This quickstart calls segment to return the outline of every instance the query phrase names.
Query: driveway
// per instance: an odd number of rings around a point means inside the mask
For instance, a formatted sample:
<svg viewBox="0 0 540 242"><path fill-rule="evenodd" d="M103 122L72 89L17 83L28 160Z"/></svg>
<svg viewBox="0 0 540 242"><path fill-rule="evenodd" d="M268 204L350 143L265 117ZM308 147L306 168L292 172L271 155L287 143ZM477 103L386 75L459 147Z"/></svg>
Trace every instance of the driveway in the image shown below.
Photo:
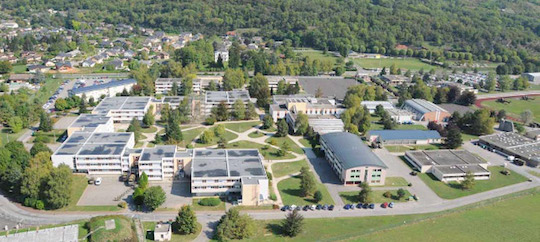
<svg viewBox="0 0 540 242"><path fill-rule="evenodd" d="M126 201L129 196L133 194L133 189L127 186L122 182L118 181L119 175L110 175L108 176L98 176L102 178L102 184L98 186L94 185L88 185L83 194L79 200L76 206L98 206L117 205L121 201ZM121 197L121 199L116 199L117 197Z"/></svg>
<svg viewBox="0 0 540 242"><path fill-rule="evenodd" d="M53 129L67 129L71 124L71 123L75 121L75 119L79 116L63 116L65 117L61 117L53 126Z"/></svg>

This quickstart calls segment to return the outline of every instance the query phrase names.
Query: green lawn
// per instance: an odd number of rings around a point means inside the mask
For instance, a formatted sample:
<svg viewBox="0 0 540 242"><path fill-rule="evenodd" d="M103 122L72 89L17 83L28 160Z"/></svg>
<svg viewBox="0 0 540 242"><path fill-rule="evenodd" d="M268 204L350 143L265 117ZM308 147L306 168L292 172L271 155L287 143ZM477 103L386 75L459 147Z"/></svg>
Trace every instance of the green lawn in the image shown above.
<svg viewBox="0 0 540 242"><path fill-rule="evenodd" d="M398 153L405 152L411 150L436 150L441 148L441 145L439 144L429 144L427 145L385 145L384 148L385 148L390 152L394 152Z"/></svg>
<svg viewBox="0 0 540 242"><path fill-rule="evenodd" d="M147 128L143 128L141 131L144 133L156 133L157 131L157 127L153 126L151 126Z"/></svg>
<svg viewBox="0 0 540 242"><path fill-rule="evenodd" d="M197 223L197 228L195 233L187 235L183 235L172 232L171 241L179 242L188 241L192 241L200 234L202 227L201 223ZM154 241L153 233L155 228L156 222L143 222L143 231L145 234L146 241Z"/></svg>
<svg viewBox="0 0 540 242"><path fill-rule="evenodd" d="M248 137L253 138L259 138L264 136L265 134L261 132L257 131L255 131L253 132L249 134L248 133Z"/></svg>
<svg viewBox="0 0 540 242"><path fill-rule="evenodd" d="M0 135L1 141L0 146L3 146L9 142L7 141L15 141L27 131L27 129L24 129L17 133L11 133L11 129L7 127L5 128L0 129Z"/></svg>
<svg viewBox="0 0 540 242"><path fill-rule="evenodd" d="M300 50L295 50L295 52L299 55L305 56L306 57L310 57L311 60L315 60L315 59L327 61L331 61L333 65L336 63L338 58L334 55L333 54L328 52L329 53L324 54L323 51L311 49L304 49Z"/></svg>
<svg viewBox="0 0 540 242"><path fill-rule="evenodd" d="M526 110L530 110L533 112L535 121L540 122L540 97L532 97L531 100L525 101L527 100L515 99L504 99L511 102L509 103L500 103L495 100L486 101L482 102L482 105L494 110L498 111L502 109L506 110L507 115L517 118L519 118L521 113Z"/></svg>
<svg viewBox="0 0 540 242"><path fill-rule="evenodd" d="M422 62L418 59L414 58L407 58L403 59L399 58L382 58L378 59L368 58L356 58L352 60L358 65L364 68L381 68L386 67L387 71L391 65L395 64L399 68L404 69L419 70L423 68L426 72L432 69L440 69L440 67L430 65Z"/></svg>
<svg viewBox="0 0 540 242"><path fill-rule="evenodd" d="M226 128L233 131L240 133L244 132L262 123L259 121L254 121L252 122L246 122L228 123L223 123L222 125Z"/></svg>
<svg viewBox="0 0 540 242"><path fill-rule="evenodd" d="M501 173L505 168L498 166L492 166L487 169L491 171L491 177L489 180L485 180L475 181L475 184L473 188L469 190L462 190L459 183L455 182L444 183L438 180L430 174L423 173L419 173L418 176L440 197L444 199L453 199L478 193L502 187L518 183L527 181L528 179L514 172L507 176Z"/></svg>
<svg viewBox="0 0 540 242"><path fill-rule="evenodd" d="M37 103L41 104L41 105L46 103L49 98L53 95L58 88L59 88L63 81L62 79L58 79L46 78L44 82L38 91L33 95L29 98L29 102L34 102L35 99L37 99Z"/></svg>
<svg viewBox="0 0 540 242"><path fill-rule="evenodd" d="M268 205L252 206L245 206L239 205L234 207L240 210L249 210L247 211L254 210L273 210L273 206L272 205Z"/></svg>
<svg viewBox="0 0 540 242"><path fill-rule="evenodd" d="M278 149L268 146L270 148L266 149L265 150L265 145L260 144L248 141L239 141L228 144L228 148L252 149L259 149L259 150L264 157L265 159L272 160L281 160L292 159L296 157L290 152L288 153L284 156L279 156L278 153Z"/></svg>
<svg viewBox="0 0 540 242"><path fill-rule="evenodd" d="M540 202L540 189L524 191L518 195L505 196L501 202L499 198L461 208L435 213L404 215L339 218L328 218L304 219L304 229L300 234L293 238L282 235L281 224L282 220L269 220L257 221L258 225L256 233L249 241L373 241L446 241L450 242L457 241L536 241L540 236L540 232L537 228L540 223L540 216L532 216L531 211L537 211L537 207Z"/></svg>
<svg viewBox="0 0 540 242"><path fill-rule="evenodd" d="M396 128L394 129L399 130L427 130L427 128L425 126L417 124L406 125L404 124L398 124ZM369 130L384 130L384 129L383 125L375 122L372 122L370 126Z"/></svg>
<svg viewBox="0 0 540 242"><path fill-rule="evenodd" d="M386 177L385 180L385 187L395 187L408 186L408 183L405 178L401 177Z"/></svg>
<svg viewBox="0 0 540 242"><path fill-rule="evenodd" d="M284 204L291 205L293 204L298 205L306 205L317 204L311 197L305 198L300 196L300 178L296 176L280 181L277 186ZM317 186L318 190L322 193L323 197L322 201L319 202L319 204L335 204L326 188L323 184L317 182Z"/></svg>
<svg viewBox="0 0 540 242"><path fill-rule="evenodd" d="M406 191L405 196L403 196L400 200L397 195L397 190L372 190L372 202L374 203L395 202L395 203L400 202L406 202L408 197L411 196L411 195L408 190L404 189ZM359 203L358 197L359 191L351 191L349 192L340 192L339 194L345 204ZM392 194L390 198L387 198L382 195L387 191L390 191Z"/></svg>
<svg viewBox="0 0 540 242"><path fill-rule="evenodd" d="M280 147L285 142L289 144L290 150L298 154L302 154L304 153L301 147L300 147L292 140L288 137L272 137L267 139L266 138L265 142L271 144L273 143L275 146Z"/></svg>
<svg viewBox="0 0 540 242"><path fill-rule="evenodd" d="M65 129L56 129L49 132L36 131L33 135L28 141L30 143L32 143L37 136L44 136L49 137L49 141L50 139L51 143L55 143L58 139L64 135L66 131Z"/></svg>
<svg viewBox="0 0 540 242"><path fill-rule="evenodd" d="M136 240L136 234L134 231L134 225L132 220L127 217L118 215L112 215L108 216L95 217L88 222L89 227L93 232L91 235L91 241L129 241ZM114 219L116 228L109 230L104 229L105 221L109 220ZM97 228L104 227L101 229Z"/></svg>
<svg viewBox="0 0 540 242"><path fill-rule="evenodd" d="M202 199L200 198L193 198L192 202L192 206L194 210L199 211L225 211L225 204L222 200L219 205L215 206L203 206L199 204L199 201Z"/></svg>
<svg viewBox="0 0 540 242"><path fill-rule="evenodd" d="M13 67L12 72L18 74L26 73L27 69L27 66L25 65L13 65Z"/></svg>
<svg viewBox="0 0 540 242"><path fill-rule="evenodd" d="M197 143L196 142L195 147L206 147L218 144L219 138L215 137L211 142L207 144ZM224 135L224 138L228 141L235 139L239 136L229 131L226 131ZM215 127L210 130L214 131Z"/></svg>
<svg viewBox="0 0 540 242"><path fill-rule="evenodd" d="M117 206L76 206L79 200L88 185L88 180L85 175L77 174L73 174L73 181L71 189L71 195L69 205L58 210L59 211L118 211L122 209Z"/></svg>
<svg viewBox="0 0 540 242"><path fill-rule="evenodd" d="M292 162L286 162L276 163L272 164L272 170L274 177L281 177L289 174L293 174L299 172L302 167L308 167L307 161L305 159L303 160Z"/></svg>
<svg viewBox="0 0 540 242"><path fill-rule="evenodd" d="M479 136L478 135L474 135L470 134L462 133L462 138L463 142L465 142L473 140L478 140Z"/></svg>
<svg viewBox="0 0 540 242"><path fill-rule="evenodd" d="M183 146L184 146L193 142L193 140L205 130L205 128L201 127L199 128L191 129L186 131L182 131L183 136L183 140L181 144Z"/></svg>

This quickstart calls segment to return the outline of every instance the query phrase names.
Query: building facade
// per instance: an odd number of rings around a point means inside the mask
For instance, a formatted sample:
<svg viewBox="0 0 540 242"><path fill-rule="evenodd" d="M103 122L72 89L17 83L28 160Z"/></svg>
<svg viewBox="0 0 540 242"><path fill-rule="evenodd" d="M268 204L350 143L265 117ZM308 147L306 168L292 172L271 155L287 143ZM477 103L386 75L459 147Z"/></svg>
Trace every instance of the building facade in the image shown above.
<svg viewBox="0 0 540 242"><path fill-rule="evenodd" d="M113 97L121 93L125 90L130 91L136 83L136 79L126 79L124 80L114 81L114 80L106 83L83 87L71 90L70 91L70 95L75 95L81 97L84 95L88 98L93 98L96 100L100 99L102 96L109 97Z"/></svg>
<svg viewBox="0 0 540 242"><path fill-rule="evenodd" d="M415 120L422 121L426 121L443 122L447 121L451 114L446 110L440 107L433 103L423 99L413 99L409 100L406 100L403 105L402 109L412 112L414 115Z"/></svg>

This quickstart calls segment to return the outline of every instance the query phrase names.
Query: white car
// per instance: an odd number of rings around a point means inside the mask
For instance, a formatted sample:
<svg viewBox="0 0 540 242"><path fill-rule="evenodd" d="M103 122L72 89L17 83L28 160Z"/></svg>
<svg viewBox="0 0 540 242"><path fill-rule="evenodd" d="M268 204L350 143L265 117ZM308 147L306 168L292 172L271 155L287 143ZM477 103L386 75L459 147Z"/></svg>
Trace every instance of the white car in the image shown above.
<svg viewBox="0 0 540 242"><path fill-rule="evenodd" d="M94 183L97 187L98 186L102 183L102 179L103 178L100 177L96 178L96 179Z"/></svg>

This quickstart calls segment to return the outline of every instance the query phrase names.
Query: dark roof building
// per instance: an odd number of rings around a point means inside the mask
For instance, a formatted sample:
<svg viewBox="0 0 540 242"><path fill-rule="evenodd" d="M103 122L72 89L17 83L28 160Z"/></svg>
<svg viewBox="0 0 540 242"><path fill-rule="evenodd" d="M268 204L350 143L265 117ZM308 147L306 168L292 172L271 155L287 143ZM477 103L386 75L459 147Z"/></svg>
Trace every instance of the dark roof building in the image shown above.
<svg viewBox="0 0 540 242"><path fill-rule="evenodd" d="M376 142L386 144L422 144L441 143L442 138L438 132L434 130L371 130L367 136L368 140L372 142Z"/></svg>

